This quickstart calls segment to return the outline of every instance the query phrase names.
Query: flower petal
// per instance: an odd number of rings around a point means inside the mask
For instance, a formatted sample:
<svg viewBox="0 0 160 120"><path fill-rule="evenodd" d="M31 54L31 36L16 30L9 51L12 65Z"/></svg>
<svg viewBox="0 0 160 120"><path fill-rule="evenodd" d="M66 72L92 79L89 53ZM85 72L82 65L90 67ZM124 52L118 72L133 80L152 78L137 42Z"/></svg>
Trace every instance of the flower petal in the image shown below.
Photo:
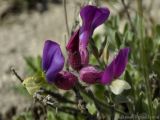
<svg viewBox="0 0 160 120"><path fill-rule="evenodd" d="M89 84L99 83L100 78L101 80L102 75L102 71L96 69L96 68L92 66L88 66L83 68L80 70L80 79L85 82Z"/></svg>
<svg viewBox="0 0 160 120"><path fill-rule="evenodd" d="M106 84L110 84L113 79L114 79L113 68L114 66L112 62L109 66L107 66L102 76L102 80L101 78L100 83L105 85Z"/></svg>
<svg viewBox="0 0 160 120"><path fill-rule="evenodd" d="M82 26L80 30L80 42L82 41L85 47L86 46L87 46L89 39L92 35L94 31L94 29L100 25L105 22L105 21L108 17L110 13L111 12L107 9L109 8L97 8L96 6L89 5L85 6L85 7L81 9L80 13L82 20Z"/></svg>
<svg viewBox="0 0 160 120"><path fill-rule="evenodd" d="M111 85L109 86L111 90L115 95L119 95L120 94L125 90L131 89L131 87L128 82L125 82L127 81L117 79L117 80L112 81Z"/></svg>
<svg viewBox="0 0 160 120"><path fill-rule="evenodd" d="M79 50L79 33L80 29L78 29L78 30L74 32L69 41L66 47L67 51L69 51L74 52Z"/></svg>
<svg viewBox="0 0 160 120"><path fill-rule="evenodd" d="M56 42L49 40L48 39L45 43L43 51L42 63L42 67L43 69L46 73L46 77L48 82L53 82L56 75L56 74L62 70L64 65L64 56L62 54L61 50L59 46Z"/></svg>
<svg viewBox="0 0 160 120"><path fill-rule="evenodd" d="M124 71L128 61L129 48L125 48L121 49L116 57L111 63L112 64L108 65L108 68L107 66L102 77L101 82L103 84L107 84L112 83L110 82L114 79L117 79Z"/></svg>
<svg viewBox="0 0 160 120"><path fill-rule="evenodd" d="M80 29L80 33L79 40L80 38L79 45L79 49L81 57L81 60L83 65L87 65L89 60L89 57L87 48L89 41L89 40L93 33L95 28L99 26L100 25L105 22L105 21L108 17L110 12L109 12L108 8L97 8L96 6L88 5L84 7L83 7L80 12L80 13L82 20L82 27Z"/></svg>
<svg viewBox="0 0 160 120"><path fill-rule="evenodd" d="M55 82L54 82L57 87L64 90L68 90L74 87L78 80L78 78L76 76L69 72L63 71L59 73L58 73L56 77Z"/></svg>
<svg viewBox="0 0 160 120"><path fill-rule="evenodd" d="M84 7L83 7L80 12L80 13L82 20L82 26L81 31L88 31L89 30L90 31L93 20L95 16L97 10L98 10L96 6L88 5Z"/></svg>
<svg viewBox="0 0 160 120"><path fill-rule="evenodd" d="M80 46L79 49L81 61L81 63L83 66L87 66L89 62L89 56L88 49L86 48L84 48Z"/></svg>
<svg viewBox="0 0 160 120"><path fill-rule="evenodd" d="M96 12L95 16L92 23L92 29L94 29L100 25L105 22L105 21L109 16L110 12L108 8L99 8Z"/></svg>
<svg viewBox="0 0 160 120"><path fill-rule="evenodd" d="M81 63L81 59L79 51L79 29L75 32L74 32L69 41L66 47L66 48L68 52L68 61L72 68L76 70L80 70L82 66Z"/></svg>
<svg viewBox="0 0 160 120"><path fill-rule="evenodd" d="M68 62L74 70L79 71L82 67L80 53L79 52L71 53L70 51L68 54Z"/></svg>
<svg viewBox="0 0 160 120"><path fill-rule="evenodd" d="M54 42L50 40L46 40L44 45L42 59L42 67L44 71L47 71L51 63L52 59L54 55L54 53L58 47L57 43Z"/></svg>
<svg viewBox="0 0 160 120"><path fill-rule="evenodd" d="M119 77L120 77L120 76L124 71L128 61L129 48L124 48L122 49L121 49L116 57L112 62L114 63L114 77L115 79Z"/></svg>

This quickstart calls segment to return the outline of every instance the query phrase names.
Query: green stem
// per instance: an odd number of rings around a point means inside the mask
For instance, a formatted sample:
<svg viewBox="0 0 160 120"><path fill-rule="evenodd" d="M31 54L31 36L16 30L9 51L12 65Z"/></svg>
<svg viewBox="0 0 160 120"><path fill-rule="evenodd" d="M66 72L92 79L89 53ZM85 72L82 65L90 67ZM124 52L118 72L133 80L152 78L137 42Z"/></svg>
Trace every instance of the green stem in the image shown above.
<svg viewBox="0 0 160 120"><path fill-rule="evenodd" d="M138 12L140 19L139 23L140 27L140 37L141 41L140 45L141 51L140 49L141 53L140 57L141 56L140 58L141 60L141 65L144 65L142 66L141 66L143 71L145 83L146 85L146 91L148 103L149 107L148 105L149 110L150 120L152 120L153 112L152 107L153 109L152 105L152 101L151 90L149 83L149 73L147 65L147 63L146 59L147 59L145 51L145 40L143 34L143 26L144 28L143 23L143 11L142 4L142 0L137 0L138 10Z"/></svg>
<svg viewBox="0 0 160 120"><path fill-rule="evenodd" d="M101 61L99 57L99 52L96 46L96 44L92 38L90 40L90 46L92 51L96 51L94 52L93 53L93 54L101 68L105 69L104 68L104 65Z"/></svg>
<svg viewBox="0 0 160 120"><path fill-rule="evenodd" d="M110 106L110 105L103 102L97 99L93 94L91 90L87 90L87 92L84 87L79 84L78 83L79 88L81 91L83 93L87 96L95 102L93 103L99 104L99 105L102 109L106 108L104 109L108 108L112 109L116 112L122 115L126 115L128 114L124 112L115 108L116 107Z"/></svg>

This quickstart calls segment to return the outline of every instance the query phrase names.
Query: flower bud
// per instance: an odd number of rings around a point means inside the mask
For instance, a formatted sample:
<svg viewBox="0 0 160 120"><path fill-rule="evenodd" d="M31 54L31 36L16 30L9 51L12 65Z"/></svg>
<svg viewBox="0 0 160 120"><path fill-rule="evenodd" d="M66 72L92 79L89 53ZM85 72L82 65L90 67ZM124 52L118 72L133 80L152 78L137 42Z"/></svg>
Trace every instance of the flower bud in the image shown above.
<svg viewBox="0 0 160 120"><path fill-rule="evenodd" d="M64 90L68 90L74 87L77 81L78 80L76 76L69 72L63 71L61 71L61 72L57 74L55 82L54 82L57 87Z"/></svg>
<svg viewBox="0 0 160 120"><path fill-rule="evenodd" d="M89 66L82 68L80 71L80 79L85 82L89 84L99 83L99 81L101 78L103 72L99 70L98 71L95 67L91 66Z"/></svg>
<svg viewBox="0 0 160 120"><path fill-rule="evenodd" d="M78 70L76 71L80 70L82 66L81 61L81 57L79 51L79 28L78 30L74 32L69 41L66 47L66 48L68 52L68 62L74 70Z"/></svg>
<svg viewBox="0 0 160 120"><path fill-rule="evenodd" d="M78 71L79 70L82 68L81 59L79 52L71 53L70 51L68 54L68 61L69 63L73 69Z"/></svg>

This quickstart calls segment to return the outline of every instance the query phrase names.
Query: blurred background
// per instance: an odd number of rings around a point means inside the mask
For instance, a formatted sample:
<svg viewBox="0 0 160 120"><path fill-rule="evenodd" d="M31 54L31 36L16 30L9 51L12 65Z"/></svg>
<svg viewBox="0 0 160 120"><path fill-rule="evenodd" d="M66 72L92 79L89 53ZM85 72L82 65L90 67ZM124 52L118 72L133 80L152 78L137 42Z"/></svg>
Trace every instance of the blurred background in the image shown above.
<svg viewBox="0 0 160 120"><path fill-rule="evenodd" d="M0 74L0 113L4 114L8 110L10 110L10 108L15 106L18 107L18 110L22 110L28 105L33 101L28 99L28 96L23 95L23 89L19 88L19 85L21 88L21 83L14 76L10 71L12 65L23 78L27 77L26 76L26 66L25 62L24 57L29 56L36 57L37 55L41 55L44 41L48 39L54 40L61 44L62 44L61 48L65 48L64 43L66 31L65 24L64 9L62 0L0 0L0 61L1 65ZM67 0L68 19L70 27L73 22L75 15L79 11L79 7L81 4L79 0Z"/></svg>
<svg viewBox="0 0 160 120"><path fill-rule="evenodd" d="M19 112L24 110L28 106L32 104L32 98L25 95L25 91L21 88L21 84L13 74L12 75L9 68L14 67L20 75L24 78L26 77L26 64L24 58L29 56L36 57L37 55L41 55L43 47L44 40L50 39L56 41L60 44L62 49L65 50L65 46L66 38L67 34L65 21L63 1L61 0L0 0L0 62L1 66L0 71L0 116L6 114L7 116L10 112L14 114L14 110ZM78 13L80 8L87 0L67 0L67 10L69 29L71 30L75 20L78 18ZM148 8L148 13L150 13L150 19L156 23L160 23L160 0L143 0L143 4L144 8ZM124 12L122 3L118 0L108 0L100 1L101 6L108 6L111 10L111 16L121 13L124 19L120 22L123 30L123 23L127 22L127 17ZM135 3L136 0L126 0L126 4L130 4L129 13L134 15L134 10L136 6ZM147 17L147 14L143 15Z"/></svg>

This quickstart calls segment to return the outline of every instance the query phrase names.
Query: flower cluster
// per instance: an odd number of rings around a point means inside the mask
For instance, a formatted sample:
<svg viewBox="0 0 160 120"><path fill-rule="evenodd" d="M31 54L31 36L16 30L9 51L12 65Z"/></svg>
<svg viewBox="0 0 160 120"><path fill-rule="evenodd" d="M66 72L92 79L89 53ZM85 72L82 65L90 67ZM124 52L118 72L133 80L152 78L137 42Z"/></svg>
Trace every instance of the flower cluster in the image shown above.
<svg viewBox="0 0 160 120"><path fill-rule="evenodd" d="M114 80L120 77L120 76L123 72L124 71L128 61L129 48L124 48L120 50L118 54L108 66L106 66L105 70L99 70L93 66L89 64L89 53L87 49L88 44L94 32L94 31L97 27L105 22L109 16L110 12L107 8L97 8L96 6L88 5L84 7L80 10L80 15L82 19L82 26L81 26L74 32L69 41L66 47L66 49L68 53L68 62L71 67L78 72L81 80L89 84L99 83L104 85L109 84ZM53 83L59 88L66 90L70 89L75 86L75 85L78 80L77 76L70 72L62 70L64 66L64 57L61 50L59 45L55 42L48 39L45 43L43 51L42 62L42 67L45 73L46 79L49 83Z"/></svg>

